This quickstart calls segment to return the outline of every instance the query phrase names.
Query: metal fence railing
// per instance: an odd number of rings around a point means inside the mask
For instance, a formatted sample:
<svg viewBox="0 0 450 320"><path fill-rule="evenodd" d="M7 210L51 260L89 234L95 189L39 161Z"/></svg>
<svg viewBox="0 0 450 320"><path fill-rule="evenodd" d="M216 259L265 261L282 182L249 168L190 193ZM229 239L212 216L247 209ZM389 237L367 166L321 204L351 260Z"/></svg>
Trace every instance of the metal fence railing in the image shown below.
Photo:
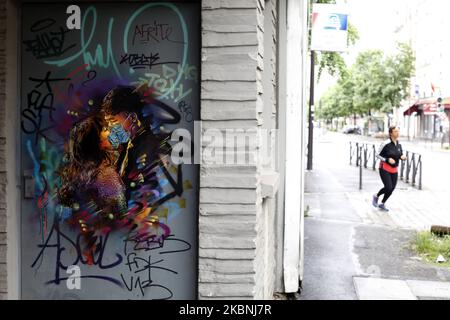
<svg viewBox="0 0 450 320"><path fill-rule="evenodd" d="M359 181L360 191L362 188L362 174L363 168L367 169L370 167L374 172L377 168L377 146L374 144L358 142L350 142L350 165L354 165L360 168L360 177ZM408 151L404 151L408 160L400 162L399 178L406 183L410 184L415 187L422 191L422 185L423 169L422 156L423 155Z"/></svg>
<svg viewBox="0 0 450 320"><path fill-rule="evenodd" d="M373 170L376 170L376 165L377 161L376 154L377 150L375 145L366 143L356 142L357 143L350 142L350 165L353 165L354 160L358 161L355 164L359 166L361 161L364 168L366 169L370 166Z"/></svg>

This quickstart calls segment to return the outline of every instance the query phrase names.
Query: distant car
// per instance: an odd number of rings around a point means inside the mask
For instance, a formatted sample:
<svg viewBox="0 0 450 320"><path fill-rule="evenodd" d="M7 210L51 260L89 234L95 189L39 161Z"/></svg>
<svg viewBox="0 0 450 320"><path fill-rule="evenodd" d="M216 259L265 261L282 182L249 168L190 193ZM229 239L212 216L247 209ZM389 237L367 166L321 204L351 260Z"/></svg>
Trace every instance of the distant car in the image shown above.
<svg viewBox="0 0 450 320"><path fill-rule="evenodd" d="M361 135L362 133L362 129L358 126L345 126L343 130L342 129L342 133L346 134L350 134Z"/></svg>

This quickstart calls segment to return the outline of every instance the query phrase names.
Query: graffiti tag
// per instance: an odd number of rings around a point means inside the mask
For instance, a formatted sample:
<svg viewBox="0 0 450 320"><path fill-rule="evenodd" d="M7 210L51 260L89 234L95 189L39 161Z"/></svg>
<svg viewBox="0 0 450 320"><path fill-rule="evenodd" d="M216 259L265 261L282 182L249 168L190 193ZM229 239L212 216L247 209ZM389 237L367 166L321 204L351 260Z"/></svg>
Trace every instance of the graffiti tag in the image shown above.
<svg viewBox="0 0 450 320"><path fill-rule="evenodd" d="M35 35L34 39L26 40L22 42L26 47L26 52L31 52L36 59L41 59L54 57L58 57L76 46L75 44L67 45L65 47L65 37L66 33L71 32L61 27L54 27L56 20L47 17L46 19L40 20L33 24L31 30Z"/></svg>
<svg viewBox="0 0 450 320"><path fill-rule="evenodd" d="M22 112L21 130L26 134L35 134L35 145L40 137L53 142L45 133L55 127L52 125L42 128L44 124L44 120L46 116L54 123L53 113L56 109L54 107L54 95L52 89L51 83L71 80L64 78L51 78L51 73L47 72L46 76L42 79L30 77L29 80L37 83L35 87L27 96L27 106Z"/></svg>
<svg viewBox="0 0 450 320"><path fill-rule="evenodd" d="M160 58L159 53L150 53L150 55L140 54L125 54L121 56L120 64L126 64L130 66L133 70L141 69L145 69L147 68L151 70L154 66L158 65L169 64L177 64L180 62L159 62Z"/></svg>

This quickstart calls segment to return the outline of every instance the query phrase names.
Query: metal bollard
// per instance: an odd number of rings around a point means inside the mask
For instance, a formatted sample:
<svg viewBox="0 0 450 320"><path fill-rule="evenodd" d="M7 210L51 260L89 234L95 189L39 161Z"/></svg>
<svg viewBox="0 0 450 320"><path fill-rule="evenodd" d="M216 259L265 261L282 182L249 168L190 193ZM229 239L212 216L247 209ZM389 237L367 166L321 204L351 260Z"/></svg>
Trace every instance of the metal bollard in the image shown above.
<svg viewBox="0 0 450 320"><path fill-rule="evenodd" d="M419 166L419 187L418 185L419 190L422 190L422 158L420 155Z"/></svg>
<svg viewBox="0 0 450 320"><path fill-rule="evenodd" d="M358 163L360 156L359 151L360 153L359 144L360 143L356 143L356 152L357 150L356 159L356 165L358 165Z"/></svg>
<svg viewBox="0 0 450 320"><path fill-rule="evenodd" d="M403 182L404 178L405 162L406 161L401 161L400 176L400 180L402 180Z"/></svg>
<svg viewBox="0 0 450 320"><path fill-rule="evenodd" d="M364 145L364 168L368 169L367 168L368 158L368 150L367 145Z"/></svg>
<svg viewBox="0 0 450 320"><path fill-rule="evenodd" d="M353 150L352 146L353 146L352 142L350 140L350 165L352 165L353 154Z"/></svg>
<svg viewBox="0 0 450 320"><path fill-rule="evenodd" d="M362 182L363 166L362 156L360 157L359 168L359 190L362 190L363 189ZM362 155L362 148L361 146L360 155Z"/></svg>
<svg viewBox="0 0 450 320"><path fill-rule="evenodd" d="M376 149L375 145L372 146L373 150L373 156L372 154L373 162L373 170L376 171L376 164L377 160L376 155Z"/></svg>
<svg viewBox="0 0 450 320"><path fill-rule="evenodd" d="M406 174L405 178L406 178L405 182L408 183L409 183L410 167L411 167L410 162L411 164L411 160L409 156L409 152L406 152L407 159L406 170Z"/></svg>

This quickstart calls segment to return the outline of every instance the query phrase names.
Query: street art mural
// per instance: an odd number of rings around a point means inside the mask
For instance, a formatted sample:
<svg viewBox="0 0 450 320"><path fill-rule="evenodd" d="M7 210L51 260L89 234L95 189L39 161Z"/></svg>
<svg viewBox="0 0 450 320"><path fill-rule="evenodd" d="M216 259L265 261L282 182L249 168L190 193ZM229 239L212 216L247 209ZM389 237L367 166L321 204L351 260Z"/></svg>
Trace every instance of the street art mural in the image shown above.
<svg viewBox="0 0 450 320"><path fill-rule="evenodd" d="M21 217L21 249L22 299L196 299L197 275L197 210L198 171L196 165L174 164L171 154L174 143L171 138L172 131L180 128L187 129L193 135L193 122L199 118L199 8L193 3L114 3L80 4L80 29L67 28L67 4L24 4L22 10L21 69L21 106L20 113L23 185Z"/></svg>

